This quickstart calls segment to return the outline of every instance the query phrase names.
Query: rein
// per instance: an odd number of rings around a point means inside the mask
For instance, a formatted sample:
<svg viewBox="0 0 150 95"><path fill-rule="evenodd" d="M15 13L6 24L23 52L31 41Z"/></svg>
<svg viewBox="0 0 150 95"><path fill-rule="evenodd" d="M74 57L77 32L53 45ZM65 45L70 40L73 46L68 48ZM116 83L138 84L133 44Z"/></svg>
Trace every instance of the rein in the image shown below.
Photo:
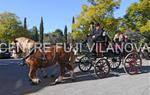
<svg viewBox="0 0 150 95"><path fill-rule="evenodd" d="M29 55L27 55L23 58L21 59L24 60L25 60L31 56L35 50L35 48L32 48L28 54Z"/></svg>
<svg viewBox="0 0 150 95"><path fill-rule="evenodd" d="M27 55L23 58L22 59L23 62L33 54L35 50L35 48L32 48L28 54L29 55ZM44 49L40 49L42 50L42 53L41 51L42 55L46 60L48 64L49 63L46 55L44 51L43 50ZM54 56L52 60L52 62L53 64L56 57L56 48L55 46L54 50L53 54L54 52Z"/></svg>

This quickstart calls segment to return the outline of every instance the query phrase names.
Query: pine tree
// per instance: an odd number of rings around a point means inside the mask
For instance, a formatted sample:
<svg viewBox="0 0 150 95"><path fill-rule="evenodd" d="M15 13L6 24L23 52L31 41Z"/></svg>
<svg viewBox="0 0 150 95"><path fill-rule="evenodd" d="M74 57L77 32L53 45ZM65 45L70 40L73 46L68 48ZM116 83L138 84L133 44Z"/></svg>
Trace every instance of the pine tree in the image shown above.
<svg viewBox="0 0 150 95"><path fill-rule="evenodd" d="M67 26L65 26L64 31L64 42L67 43L67 30L68 32Z"/></svg>
<svg viewBox="0 0 150 95"><path fill-rule="evenodd" d="M44 44L43 43L44 30L43 17L41 17L40 28L40 43Z"/></svg>

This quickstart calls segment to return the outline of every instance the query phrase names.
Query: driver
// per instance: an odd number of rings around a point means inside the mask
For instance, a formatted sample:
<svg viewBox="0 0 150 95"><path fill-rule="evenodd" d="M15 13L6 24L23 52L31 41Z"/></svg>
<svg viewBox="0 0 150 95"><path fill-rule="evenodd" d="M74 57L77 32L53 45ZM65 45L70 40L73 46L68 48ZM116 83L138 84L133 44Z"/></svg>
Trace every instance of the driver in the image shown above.
<svg viewBox="0 0 150 95"><path fill-rule="evenodd" d="M90 34L89 35L92 41L92 43L95 43L94 48L92 52L95 54L97 55L95 56L99 56L100 52L99 47L99 43L101 43L103 40L103 30L100 24L98 22L95 26L94 30L90 32ZM101 45L102 44L100 44L100 45ZM96 50L97 49L99 50Z"/></svg>

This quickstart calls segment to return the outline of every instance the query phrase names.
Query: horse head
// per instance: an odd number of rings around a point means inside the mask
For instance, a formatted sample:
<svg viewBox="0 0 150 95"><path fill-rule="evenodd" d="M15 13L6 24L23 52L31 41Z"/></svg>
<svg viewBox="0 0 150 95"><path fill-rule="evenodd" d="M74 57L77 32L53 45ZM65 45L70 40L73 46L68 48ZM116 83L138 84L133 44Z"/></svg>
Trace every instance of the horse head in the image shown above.
<svg viewBox="0 0 150 95"><path fill-rule="evenodd" d="M21 45L18 40L15 39L11 44L12 46L12 56L13 58L17 58L18 56L19 55L23 53L23 51L21 47Z"/></svg>

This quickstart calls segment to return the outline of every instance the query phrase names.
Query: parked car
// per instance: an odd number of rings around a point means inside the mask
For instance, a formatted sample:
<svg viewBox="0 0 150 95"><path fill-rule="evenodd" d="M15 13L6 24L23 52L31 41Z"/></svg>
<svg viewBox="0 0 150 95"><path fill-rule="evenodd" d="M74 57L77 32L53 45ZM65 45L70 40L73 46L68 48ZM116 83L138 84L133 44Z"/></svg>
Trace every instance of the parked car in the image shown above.
<svg viewBox="0 0 150 95"><path fill-rule="evenodd" d="M8 50L5 52L4 53L2 49L0 49L0 59L7 59L11 58L11 54Z"/></svg>

